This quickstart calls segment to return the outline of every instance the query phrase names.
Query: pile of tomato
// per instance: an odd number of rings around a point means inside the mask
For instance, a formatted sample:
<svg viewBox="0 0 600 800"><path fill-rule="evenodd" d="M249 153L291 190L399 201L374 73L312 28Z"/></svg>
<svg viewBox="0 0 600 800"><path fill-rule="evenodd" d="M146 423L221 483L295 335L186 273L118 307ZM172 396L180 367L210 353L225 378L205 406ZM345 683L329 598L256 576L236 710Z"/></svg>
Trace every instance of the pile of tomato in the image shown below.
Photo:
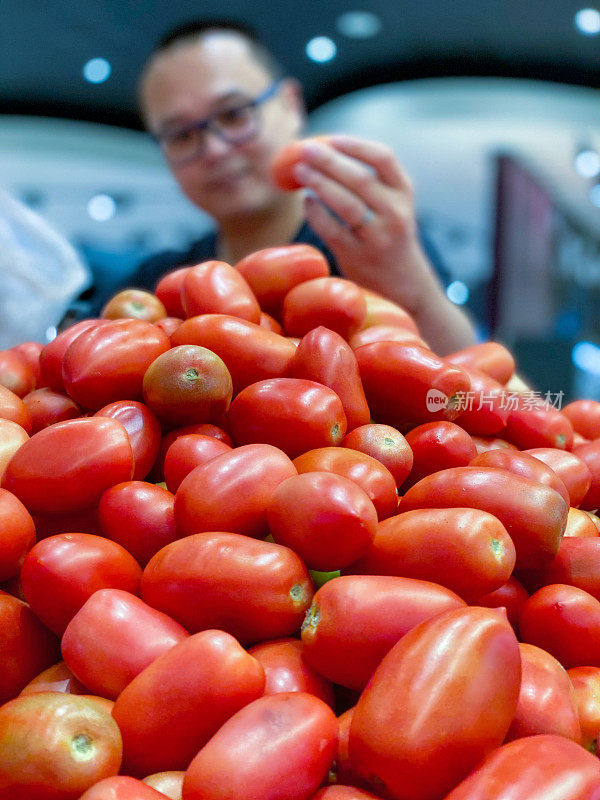
<svg viewBox="0 0 600 800"><path fill-rule="evenodd" d="M324 256L304 244L255 252L234 267L215 260L177 270L161 280L154 294L131 289L114 296L98 318L76 323L43 347L30 341L0 353L0 800L148 800L167 797L190 800L600 800L600 523L600 402L579 399L561 408L519 381L511 353L498 342L482 343L442 358L430 349L407 310L342 278L330 277Z"/></svg>

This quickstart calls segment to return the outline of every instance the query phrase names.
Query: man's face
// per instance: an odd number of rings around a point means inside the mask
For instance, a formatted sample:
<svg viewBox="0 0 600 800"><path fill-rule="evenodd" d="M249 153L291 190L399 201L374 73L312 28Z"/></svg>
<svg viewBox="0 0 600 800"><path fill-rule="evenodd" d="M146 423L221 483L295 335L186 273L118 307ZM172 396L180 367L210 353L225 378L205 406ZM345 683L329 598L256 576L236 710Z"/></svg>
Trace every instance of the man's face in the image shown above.
<svg viewBox="0 0 600 800"><path fill-rule="evenodd" d="M150 65L143 79L141 93L143 112L149 130L155 134L200 120L218 111L224 111L256 97L272 83L273 79L264 66L256 60L245 40L236 33L214 33L203 36L199 41L178 44L156 56ZM203 154L181 165L170 164L171 170L188 198L219 222L267 210L277 201L278 193L269 179L269 166L274 155L281 147L298 136L302 126L301 102L294 83L283 81L276 94L257 109L259 123L257 135L243 144L231 144L211 132L206 133Z"/></svg>

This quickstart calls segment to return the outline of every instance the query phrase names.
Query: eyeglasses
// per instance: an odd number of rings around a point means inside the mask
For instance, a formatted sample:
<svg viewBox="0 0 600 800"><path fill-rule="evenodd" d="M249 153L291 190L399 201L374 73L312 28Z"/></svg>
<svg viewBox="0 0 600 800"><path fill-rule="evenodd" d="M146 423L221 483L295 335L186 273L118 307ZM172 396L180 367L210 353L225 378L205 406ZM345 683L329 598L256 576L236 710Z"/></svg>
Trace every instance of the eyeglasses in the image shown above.
<svg viewBox="0 0 600 800"><path fill-rule="evenodd" d="M201 156L206 146L206 134L210 131L230 144L239 145L251 140L258 134L260 126L259 110L261 105L274 96L279 88L281 80L277 80L267 87L264 91L254 98L217 111L203 119L161 133L154 136L161 147L165 156L171 164L182 165Z"/></svg>

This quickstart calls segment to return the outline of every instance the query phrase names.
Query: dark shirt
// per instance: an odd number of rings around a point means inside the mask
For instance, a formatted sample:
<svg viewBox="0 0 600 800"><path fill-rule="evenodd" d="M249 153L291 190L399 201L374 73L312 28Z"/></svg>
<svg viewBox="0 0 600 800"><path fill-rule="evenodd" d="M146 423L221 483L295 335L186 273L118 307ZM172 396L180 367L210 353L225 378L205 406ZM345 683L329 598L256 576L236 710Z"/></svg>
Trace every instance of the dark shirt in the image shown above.
<svg viewBox="0 0 600 800"><path fill-rule="evenodd" d="M128 280L128 285L153 291L161 277L168 272L180 267L198 264L216 258L217 242L217 233L212 232L193 243L189 249L182 251L170 250L159 253L144 261ZM340 275L334 256L305 221L292 242L311 245L320 250L327 258L333 275Z"/></svg>

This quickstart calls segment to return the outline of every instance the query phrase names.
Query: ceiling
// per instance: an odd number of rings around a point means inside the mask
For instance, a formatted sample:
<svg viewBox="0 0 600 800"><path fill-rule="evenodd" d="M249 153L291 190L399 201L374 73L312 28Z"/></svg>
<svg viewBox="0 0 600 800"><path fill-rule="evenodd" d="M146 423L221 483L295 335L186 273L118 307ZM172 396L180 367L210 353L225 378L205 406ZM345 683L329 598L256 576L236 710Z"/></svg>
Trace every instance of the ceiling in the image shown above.
<svg viewBox="0 0 600 800"><path fill-rule="evenodd" d="M411 78L453 75L487 75L531 78L600 87L600 36L584 36L575 29L574 15L586 3L581 0L409 0L305 0L295 3L288 0L231 0L225 7L228 16L251 24L305 87L309 109L331 98L365 86ZM0 0L0 112L65 117L139 128L135 104L135 86L138 73L157 39L172 27L200 16L213 17L223 15L224 3L211 0L200 3L187 0L73 0ZM354 39L340 33L336 23L341 13L358 10L371 12L380 19L381 32L369 38ZM306 43L315 36L329 36L337 44L336 58L326 63L310 62L305 53ZM112 72L106 81L95 85L84 80L82 66L93 57L107 58Z"/></svg>

